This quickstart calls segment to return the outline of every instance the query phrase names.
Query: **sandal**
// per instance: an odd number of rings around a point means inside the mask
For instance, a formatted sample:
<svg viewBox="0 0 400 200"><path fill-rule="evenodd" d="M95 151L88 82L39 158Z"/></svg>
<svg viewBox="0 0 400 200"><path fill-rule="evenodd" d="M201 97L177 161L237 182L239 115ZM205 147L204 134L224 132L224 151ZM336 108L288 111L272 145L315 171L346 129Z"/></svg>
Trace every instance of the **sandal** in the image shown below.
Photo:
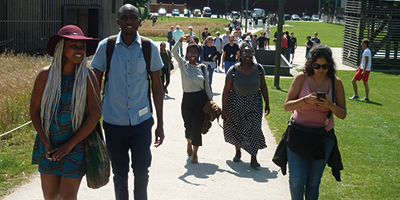
<svg viewBox="0 0 400 200"><path fill-rule="evenodd" d="M198 163L198 156L193 156L192 161L191 159L191 163L195 164Z"/></svg>

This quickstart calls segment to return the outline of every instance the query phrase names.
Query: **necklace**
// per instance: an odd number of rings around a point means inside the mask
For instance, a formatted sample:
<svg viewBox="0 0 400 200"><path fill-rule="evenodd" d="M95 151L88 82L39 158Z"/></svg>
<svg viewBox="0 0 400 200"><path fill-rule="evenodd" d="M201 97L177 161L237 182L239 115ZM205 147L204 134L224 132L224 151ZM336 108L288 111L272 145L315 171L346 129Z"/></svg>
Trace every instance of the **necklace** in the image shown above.
<svg viewBox="0 0 400 200"><path fill-rule="evenodd" d="M322 81L320 85L318 85L318 83L314 75L313 79L314 78L315 83L317 86L317 92L320 92L320 89L324 82L324 78Z"/></svg>

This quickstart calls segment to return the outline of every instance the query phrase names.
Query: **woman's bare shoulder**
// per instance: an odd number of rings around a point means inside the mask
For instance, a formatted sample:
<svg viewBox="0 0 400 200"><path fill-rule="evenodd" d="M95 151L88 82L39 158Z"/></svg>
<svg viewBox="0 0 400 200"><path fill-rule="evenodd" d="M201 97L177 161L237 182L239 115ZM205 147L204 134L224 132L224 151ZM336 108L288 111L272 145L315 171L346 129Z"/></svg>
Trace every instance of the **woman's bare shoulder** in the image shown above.
<svg viewBox="0 0 400 200"><path fill-rule="evenodd" d="M36 79L36 81L47 81L48 75L49 75L50 67L51 65L44 67L40 70Z"/></svg>

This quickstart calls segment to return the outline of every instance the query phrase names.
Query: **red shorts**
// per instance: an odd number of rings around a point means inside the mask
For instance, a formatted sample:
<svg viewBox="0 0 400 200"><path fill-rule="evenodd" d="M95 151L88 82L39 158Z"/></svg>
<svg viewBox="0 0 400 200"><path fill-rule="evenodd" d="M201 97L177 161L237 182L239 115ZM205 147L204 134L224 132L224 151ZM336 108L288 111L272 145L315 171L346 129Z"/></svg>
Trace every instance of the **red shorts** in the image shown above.
<svg viewBox="0 0 400 200"><path fill-rule="evenodd" d="M358 81L363 80L365 82L367 82L369 78L370 71L365 71L364 77L362 74L364 70L363 70L359 68L358 68L354 77L354 79Z"/></svg>

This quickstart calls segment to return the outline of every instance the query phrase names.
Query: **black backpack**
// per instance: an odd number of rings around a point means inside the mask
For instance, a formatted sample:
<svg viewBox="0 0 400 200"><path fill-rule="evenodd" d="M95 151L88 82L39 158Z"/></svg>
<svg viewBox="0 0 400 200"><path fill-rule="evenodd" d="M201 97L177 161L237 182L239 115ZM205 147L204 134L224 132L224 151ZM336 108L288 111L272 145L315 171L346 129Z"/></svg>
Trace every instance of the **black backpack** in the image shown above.
<svg viewBox="0 0 400 200"><path fill-rule="evenodd" d="M148 75L147 79L149 84L148 91L148 97L150 108L151 113L152 111L151 95L150 86L151 86L150 81L150 76L151 70L150 72L151 60L151 44L149 38L148 38L141 36L142 48L143 53L146 64L146 70L148 74ZM104 96L106 83L108 80L108 74L110 70L111 59L114 51L117 35L113 35L108 38L106 52L107 67L106 68L104 84L103 92L103 96Z"/></svg>

